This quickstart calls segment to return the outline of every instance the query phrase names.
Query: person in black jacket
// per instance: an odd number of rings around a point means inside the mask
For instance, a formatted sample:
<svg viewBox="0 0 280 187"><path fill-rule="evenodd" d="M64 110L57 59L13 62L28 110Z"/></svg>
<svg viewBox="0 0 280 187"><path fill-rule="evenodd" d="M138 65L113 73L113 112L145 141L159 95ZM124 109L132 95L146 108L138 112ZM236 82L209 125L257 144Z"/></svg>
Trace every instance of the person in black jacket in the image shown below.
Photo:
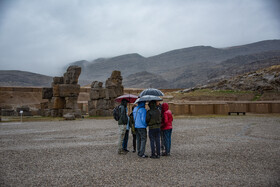
<svg viewBox="0 0 280 187"><path fill-rule="evenodd" d="M128 153L124 150L123 149L123 145L122 147L123 143L125 134L128 121L127 109L127 105L128 101L124 99L121 101L121 105L119 106L120 114L120 118L118 122L119 128L119 133L118 150L118 154L125 154Z"/></svg>
<svg viewBox="0 0 280 187"><path fill-rule="evenodd" d="M149 128L149 135L151 150L152 156L151 154L150 158L160 158L160 131L161 119L161 115L160 111L157 107L156 105L156 101L151 101L150 100L149 105L150 110L147 111L146 120L147 124Z"/></svg>

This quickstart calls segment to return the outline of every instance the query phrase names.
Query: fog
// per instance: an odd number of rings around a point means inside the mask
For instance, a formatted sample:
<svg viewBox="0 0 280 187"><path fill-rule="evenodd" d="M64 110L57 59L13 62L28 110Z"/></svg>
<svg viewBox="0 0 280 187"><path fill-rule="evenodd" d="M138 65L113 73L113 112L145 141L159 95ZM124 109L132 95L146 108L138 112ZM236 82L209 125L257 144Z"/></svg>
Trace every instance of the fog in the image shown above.
<svg viewBox="0 0 280 187"><path fill-rule="evenodd" d="M219 48L245 44L270 39L280 39L280 16L279 1L275 0L217 0L213 1L205 0L196 1L192 0L103 0L27 0L0 0L0 70L21 70L55 76L60 75L62 67L74 61L83 60L91 61L101 57L111 57L131 53L137 53L145 57L153 56L170 50L201 45L211 46Z"/></svg>

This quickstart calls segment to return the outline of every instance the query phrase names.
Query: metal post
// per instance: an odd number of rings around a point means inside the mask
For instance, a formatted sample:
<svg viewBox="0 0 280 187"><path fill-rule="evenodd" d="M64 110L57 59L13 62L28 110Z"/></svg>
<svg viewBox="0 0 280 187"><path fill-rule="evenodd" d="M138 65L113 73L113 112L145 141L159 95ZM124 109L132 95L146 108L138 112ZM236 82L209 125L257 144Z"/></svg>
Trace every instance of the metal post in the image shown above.
<svg viewBox="0 0 280 187"><path fill-rule="evenodd" d="M22 110L20 111L21 117L21 124L22 122L22 117L23 111Z"/></svg>

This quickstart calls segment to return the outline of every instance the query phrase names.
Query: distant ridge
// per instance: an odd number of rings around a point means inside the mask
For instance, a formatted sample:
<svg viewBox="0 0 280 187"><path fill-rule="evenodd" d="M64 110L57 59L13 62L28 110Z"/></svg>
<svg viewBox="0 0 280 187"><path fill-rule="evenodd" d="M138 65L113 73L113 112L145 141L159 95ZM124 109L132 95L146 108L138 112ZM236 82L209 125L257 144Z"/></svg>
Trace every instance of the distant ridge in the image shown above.
<svg viewBox="0 0 280 187"><path fill-rule="evenodd" d="M204 74L213 67L227 60L237 57L237 56L250 55L272 51L280 51L280 40L268 40L249 44L224 48L216 48L209 46L197 46L169 51L164 53L146 58L136 53L117 56L110 58L98 59L88 63L82 72L81 79L88 80L94 80L105 81L113 70L119 70L121 71L125 81L125 86L129 87L132 86L136 87L135 83L131 84L129 83L132 76L129 76L141 72L148 72L165 78L163 79L169 83L165 84L167 88L179 88L190 87L204 81L208 81L207 75L204 79L194 79L193 74ZM139 78L139 84L149 88L148 82L146 86L142 84L143 80ZM191 81L186 80L191 78Z"/></svg>
<svg viewBox="0 0 280 187"><path fill-rule="evenodd" d="M230 78L237 75L251 71L254 71L274 65L279 65L280 53L280 40L267 40L245 45L235 46L224 48L216 48L209 46L197 46L169 51L164 53L149 57L144 57L136 53L120 55L112 58L99 58L92 61L82 60L75 62L69 63L62 72L64 72L69 65L77 65L82 67L82 72L79 79L79 84L84 85L90 84L93 81L105 81L111 74L112 70L120 70L123 77L123 83L125 87L144 88L150 87L163 88L188 88ZM47 76L36 74L27 74L27 72L19 72L15 73L4 71L0 71L0 85L15 86L51 86L52 78Z"/></svg>
<svg viewBox="0 0 280 187"><path fill-rule="evenodd" d="M53 79L52 77L35 73L25 71L9 70L0 70L0 86L29 86L46 87L50 87Z"/></svg>

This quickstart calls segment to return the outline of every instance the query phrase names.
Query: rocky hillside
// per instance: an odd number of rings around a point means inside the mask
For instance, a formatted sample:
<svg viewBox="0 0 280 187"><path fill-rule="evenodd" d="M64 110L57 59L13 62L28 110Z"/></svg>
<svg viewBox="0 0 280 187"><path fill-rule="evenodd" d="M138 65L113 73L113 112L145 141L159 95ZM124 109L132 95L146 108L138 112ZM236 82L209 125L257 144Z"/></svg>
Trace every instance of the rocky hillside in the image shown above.
<svg viewBox="0 0 280 187"><path fill-rule="evenodd" d="M130 75L126 78L123 81L123 85L129 85L130 88L144 88L148 87L153 88L159 87L157 88L162 88L169 84L162 76L150 73L146 71L144 71L142 72L136 73L132 75Z"/></svg>
<svg viewBox="0 0 280 187"><path fill-rule="evenodd" d="M157 88L184 88L196 86L198 84L203 84L208 81L213 81L220 80L225 75L228 77L240 73L238 69L235 74L230 71L231 75L227 76L224 72L227 68L231 68L233 64L237 64L235 68L239 69L241 63L243 65L241 74L252 70L249 65L245 67L246 64L262 60L280 57L280 40L269 40L246 45L224 48L214 48L210 46L199 46L175 50L147 58L137 54L130 54L109 58L101 58L91 62L85 61L74 62L73 64L82 66L82 73L80 79L92 81L95 80L104 81L110 74L114 70L120 70L124 79L124 87L150 87L150 85L156 85ZM140 72L147 72L156 77L155 82L146 80L146 77L142 77ZM274 62L266 61L269 63L261 67L267 67L273 65ZM156 82L164 82L165 84L161 87L163 85ZM138 84L134 81L138 79Z"/></svg>
<svg viewBox="0 0 280 187"><path fill-rule="evenodd" d="M31 86L46 87L50 87L52 82L53 78L49 76L39 74L23 71L8 71L0 70L0 86Z"/></svg>
<svg viewBox="0 0 280 187"><path fill-rule="evenodd" d="M123 55L111 58L100 58L91 62L84 60L71 63L66 68L71 65L78 65L83 69L78 83L83 86L91 83L94 81L105 81L111 74L112 70L120 70L123 77L123 83L126 88L145 88L149 87L164 88L188 88L219 81L223 79L227 79L237 75L280 64L280 40L269 40L246 45L224 48L216 48L209 46L199 46L175 50L150 57L144 57L136 53ZM0 86L50 86L53 78L46 76L27 72L15 71L0 71Z"/></svg>
<svg viewBox="0 0 280 187"><path fill-rule="evenodd" d="M199 89L225 90L229 90L250 91L255 91L261 93L268 92L266 91L273 92L280 92L280 65L277 65L266 68L236 76L229 79L226 79L217 83L214 83L200 87L196 87L194 88L184 90L183 92L187 92Z"/></svg>

